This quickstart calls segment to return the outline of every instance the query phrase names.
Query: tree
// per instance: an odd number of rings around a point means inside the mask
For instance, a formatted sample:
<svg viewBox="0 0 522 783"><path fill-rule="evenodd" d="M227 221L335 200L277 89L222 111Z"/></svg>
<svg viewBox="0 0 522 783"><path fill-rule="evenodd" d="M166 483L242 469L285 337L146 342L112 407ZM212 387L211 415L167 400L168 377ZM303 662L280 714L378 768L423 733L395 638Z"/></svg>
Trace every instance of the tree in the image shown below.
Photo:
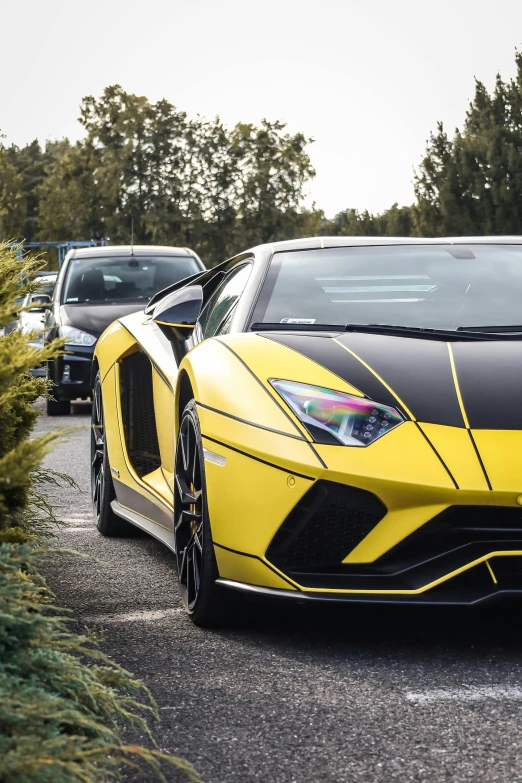
<svg viewBox="0 0 522 783"><path fill-rule="evenodd" d="M21 238L25 229L26 213L26 200L23 188L23 180L16 168L11 162L4 146L0 143L0 241L12 240Z"/></svg>
<svg viewBox="0 0 522 783"><path fill-rule="evenodd" d="M425 156L416 175L414 184L417 201L415 208L415 233L437 236L447 235L518 234L522 228L522 54L516 51L517 76L506 83L498 74L493 92L489 94L484 84L476 80L474 97L467 111L463 131L456 130L452 141L445 132L442 123L438 124L437 133L430 136Z"/></svg>
<svg viewBox="0 0 522 783"><path fill-rule="evenodd" d="M100 194L95 178L95 166L93 162L94 153L90 145L79 143L72 147L68 142L63 148L61 155L51 160L45 178L37 188L36 193L38 198L37 217L38 232L36 238L43 241L57 241L70 238L81 239L101 238L105 236L105 227L103 223Z"/></svg>

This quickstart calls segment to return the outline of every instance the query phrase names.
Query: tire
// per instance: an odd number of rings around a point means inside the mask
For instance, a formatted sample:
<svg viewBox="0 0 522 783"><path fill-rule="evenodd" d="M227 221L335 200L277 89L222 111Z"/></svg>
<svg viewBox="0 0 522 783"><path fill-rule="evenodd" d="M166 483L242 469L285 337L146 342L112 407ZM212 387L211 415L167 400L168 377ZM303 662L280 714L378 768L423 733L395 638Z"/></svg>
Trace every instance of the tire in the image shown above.
<svg viewBox="0 0 522 783"><path fill-rule="evenodd" d="M215 584L219 576L212 538L208 509L203 450L199 420L195 401L191 400L183 411L176 450L174 506L174 531L178 579L182 602L186 612L196 625L204 627L215 627L226 624L232 613L234 596L227 594Z"/></svg>
<svg viewBox="0 0 522 783"><path fill-rule="evenodd" d="M109 461L105 433L102 395L100 372L95 378L91 419L91 494L94 514L98 531L105 537L110 537L124 535L130 533L130 525L126 521L115 515L111 507L111 502L116 499Z"/></svg>
<svg viewBox="0 0 522 783"><path fill-rule="evenodd" d="M70 414L71 410L71 402L69 401L54 400L48 399L46 405L47 416L65 416Z"/></svg>

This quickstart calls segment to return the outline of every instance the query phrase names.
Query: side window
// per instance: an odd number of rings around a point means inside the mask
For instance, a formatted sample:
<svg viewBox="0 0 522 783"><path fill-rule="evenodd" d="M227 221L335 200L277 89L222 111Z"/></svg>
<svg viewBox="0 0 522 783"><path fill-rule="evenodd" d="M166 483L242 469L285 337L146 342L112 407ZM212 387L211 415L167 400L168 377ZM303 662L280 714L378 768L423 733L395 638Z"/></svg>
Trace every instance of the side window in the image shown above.
<svg viewBox="0 0 522 783"><path fill-rule="evenodd" d="M235 305L242 293L246 285L251 269L251 264L246 264L231 271L224 279L210 298L201 315L199 321L203 339L210 337L217 333L223 323Z"/></svg>

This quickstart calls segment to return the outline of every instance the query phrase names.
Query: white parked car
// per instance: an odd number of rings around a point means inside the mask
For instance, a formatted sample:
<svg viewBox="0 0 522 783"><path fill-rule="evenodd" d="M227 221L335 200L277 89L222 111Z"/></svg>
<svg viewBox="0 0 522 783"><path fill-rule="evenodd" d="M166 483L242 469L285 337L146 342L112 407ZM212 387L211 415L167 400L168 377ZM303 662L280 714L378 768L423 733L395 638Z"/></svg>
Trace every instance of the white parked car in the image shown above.
<svg viewBox="0 0 522 783"><path fill-rule="evenodd" d="M36 332L35 338L29 343L38 348L43 347L44 339L44 324L47 307L51 303L52 296L58 273L54 272L38 276L38 290L25 296L17 324L17 328L24 333ZM46 368L42 366L32 368L31 373L35 376L42 377L46 375Z"/></svg>

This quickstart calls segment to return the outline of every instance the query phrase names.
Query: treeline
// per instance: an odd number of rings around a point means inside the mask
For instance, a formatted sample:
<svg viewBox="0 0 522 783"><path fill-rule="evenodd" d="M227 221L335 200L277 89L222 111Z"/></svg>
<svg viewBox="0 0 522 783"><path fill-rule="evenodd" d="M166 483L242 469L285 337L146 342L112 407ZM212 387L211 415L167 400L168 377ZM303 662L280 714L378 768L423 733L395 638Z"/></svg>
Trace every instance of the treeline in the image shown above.
<svg viewBox="0 0 522 783"><path fill-rule="evenodd" d="M265 120L258 126L240 123L229 129L218 119L191 118L164 99L154 104L117 86L108 87L100 98L86 97L81 104L80 120L86 136L74 145L66 140L47 143L43 150L37 141L24 147L0 146L0 237L42 241L109 237L112 243L129 243L133 222L135 242L192 246L211 264L253 244L307 235L432 236L522 233L522 53L516 52L516 77L505 82L499 75L492 93L478 80L462 128L449 137L441 122L430 136L425 154L414 176L415 203L400 207L397 203L380 215L349 208L328 220L320 209L303 207L306 186L315 174L307 151L312 141L302 133L288 134L283 123Z"/></svg>

